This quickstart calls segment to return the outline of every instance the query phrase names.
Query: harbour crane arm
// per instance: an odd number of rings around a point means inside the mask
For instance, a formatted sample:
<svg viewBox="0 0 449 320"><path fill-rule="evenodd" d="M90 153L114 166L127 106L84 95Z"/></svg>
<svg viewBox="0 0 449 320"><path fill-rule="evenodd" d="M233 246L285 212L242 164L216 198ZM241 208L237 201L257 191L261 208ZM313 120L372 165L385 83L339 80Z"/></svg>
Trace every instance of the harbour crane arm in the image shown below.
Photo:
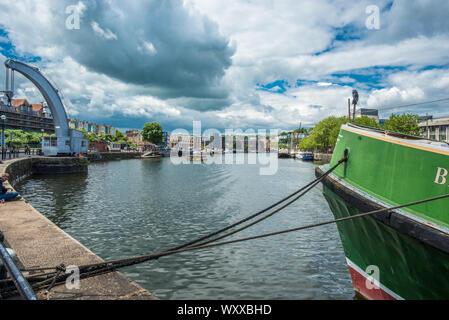
<svg viewBox="0 0 449 320"><path fill-rule="evenodd" d="M38 68L30 66L22 62L10 59L5 60L5 66L10 69L19 72L32 82L39 90L46 101L48 106L50 109L53 116L55 129L55 133L57 137L69 137L69 127L67 119L67 115L64 106L60 97L58 91L40 71Z"/></svg>

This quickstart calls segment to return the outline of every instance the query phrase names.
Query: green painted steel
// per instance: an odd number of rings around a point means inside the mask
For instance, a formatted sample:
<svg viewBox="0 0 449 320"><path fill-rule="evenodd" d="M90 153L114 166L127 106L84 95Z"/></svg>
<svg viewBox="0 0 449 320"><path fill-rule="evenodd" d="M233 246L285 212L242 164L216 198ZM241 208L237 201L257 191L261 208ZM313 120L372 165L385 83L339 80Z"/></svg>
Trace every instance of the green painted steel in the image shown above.
<svg viewBox="0 0 449 320"><path fill-rule="evenodd" d="M334 171L337 176L353 186L371 195L376 198L392 205L399 205L429 198L449 193L449 176L444 177L445 170L449 170L449 155L440 154L394 143L366 136L346 130L342 127L339 137L330 165L334 165L342 158L345 149L349 149L349 158L345 166L341 166ZM406 208L403 210L422 219L449 229L449 198ZM446 180L445 184L439 184Z"/></svg>
<svg viewBox="0 0 449 320"><path fill-rule="evenodd" d="M448 255L407 235L403 234L371 217L364 217L338 223L337 225L346 256L362 270L367 270L368 266L374 265L379 268L380 283L404 299L449 299L449 262ZM360 211L349 204L324 186L324 194L335 217L340 218L361 213Z"/></svg>

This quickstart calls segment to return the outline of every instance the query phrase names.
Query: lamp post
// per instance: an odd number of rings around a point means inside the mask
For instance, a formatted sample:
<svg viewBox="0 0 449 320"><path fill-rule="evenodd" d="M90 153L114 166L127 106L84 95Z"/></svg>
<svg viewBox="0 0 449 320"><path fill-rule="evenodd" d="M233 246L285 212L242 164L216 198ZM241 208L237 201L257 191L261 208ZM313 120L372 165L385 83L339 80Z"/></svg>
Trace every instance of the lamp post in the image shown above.
<svg viewBox="0 0 449 320"><path fill-rule="evenodd" d="M41 132L41 155L43 152L43 138L44 130L42 127Z"/></svg>
<svg viewBox="0 0 449 320"><path fill-rule="evenodd" d="M352 120L354 124L355 122L355 116L356 110L356 106L358 102L359 96L357 90L354 89L352 92L353 99L352 103L354 107L353 108L353 118Z"/></svg>
<svg viewBox="0 0 449 320"><path fill-rule="evenodd" d="M5 125L6 116L4 114L0 116L0 117L2 121L2 135L1 139L2 147L2 160L6 159L5 158L5 137L4 133Z"/></svg>

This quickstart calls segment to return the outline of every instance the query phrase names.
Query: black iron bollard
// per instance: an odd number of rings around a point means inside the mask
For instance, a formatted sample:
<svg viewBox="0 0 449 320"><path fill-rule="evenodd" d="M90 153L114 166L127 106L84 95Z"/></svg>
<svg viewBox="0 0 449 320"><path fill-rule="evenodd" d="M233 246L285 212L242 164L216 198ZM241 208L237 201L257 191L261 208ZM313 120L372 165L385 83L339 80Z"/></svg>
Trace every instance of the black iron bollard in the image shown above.
<svg viewBox="0 0 449 320"><path fill-rule="evenodd" d="M3 264L1 264L0 267L0 280L6 279L7 275L7 271ZM4 241L4 236L2 232L0 230L0 243L3 243Z"/></svg>

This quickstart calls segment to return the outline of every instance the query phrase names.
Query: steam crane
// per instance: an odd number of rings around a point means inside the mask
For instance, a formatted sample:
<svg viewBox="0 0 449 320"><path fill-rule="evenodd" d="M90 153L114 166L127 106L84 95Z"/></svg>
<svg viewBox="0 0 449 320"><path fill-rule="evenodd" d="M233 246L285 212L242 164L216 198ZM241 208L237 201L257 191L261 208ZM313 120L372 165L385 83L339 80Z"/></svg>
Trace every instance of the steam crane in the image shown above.
<svg viewBox="0 0 449 320"><path fill-rule="evenodd" d="M41 72L37 67L31 66L19 61L9 59L5 61L6 71L6 88L5 92L9 106L14 93L14 71L21 73L35 85L41 93L51 111L53 117L56 137L49 136L43 137L42 146L43 153L47 156L70 155L78 154L87 152L88 143L83 133L77 130L69 128L67 116L64 106L57 90ZM8 87L11 82L11 88ZM8 80L11 76L11 81Z"/></svg>

